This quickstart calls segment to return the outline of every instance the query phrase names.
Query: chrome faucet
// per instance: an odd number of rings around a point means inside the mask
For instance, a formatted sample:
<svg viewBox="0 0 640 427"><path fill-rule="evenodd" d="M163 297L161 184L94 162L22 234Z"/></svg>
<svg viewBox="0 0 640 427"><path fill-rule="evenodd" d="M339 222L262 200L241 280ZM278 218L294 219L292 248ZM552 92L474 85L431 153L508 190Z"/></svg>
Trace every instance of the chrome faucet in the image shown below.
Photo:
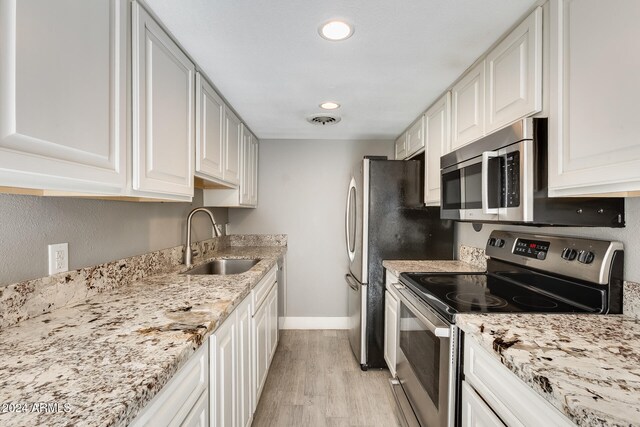
<svg viewBox="0 0 640 427"><path fill-rule="evenodd" d="M221 233L216 223L213 215L208 209L201 207L192 210L189 214L187 218L186 245L184 252L184 264L187 266L191 266L192 264L193 251L191 249L191 238L192 218L196 212L205 212L209 216L212 223L215 237L221 236Z"/></svg>

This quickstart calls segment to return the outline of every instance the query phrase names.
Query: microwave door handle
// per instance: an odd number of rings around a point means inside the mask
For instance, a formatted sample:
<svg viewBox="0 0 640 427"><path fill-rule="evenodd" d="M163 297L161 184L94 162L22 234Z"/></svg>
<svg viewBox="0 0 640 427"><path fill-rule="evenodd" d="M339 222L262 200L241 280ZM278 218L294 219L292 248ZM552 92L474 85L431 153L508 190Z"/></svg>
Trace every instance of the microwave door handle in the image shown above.
<svg viewBox="0 0 640 427"><path fill-rule="evenodd" d="M492 151L487 151L482 153L481 183L481 197L482 209L484 214L499 214L499 208L489 208L489 187L488 171L489 165L489 159L499 157L499 153Z"/></svg>

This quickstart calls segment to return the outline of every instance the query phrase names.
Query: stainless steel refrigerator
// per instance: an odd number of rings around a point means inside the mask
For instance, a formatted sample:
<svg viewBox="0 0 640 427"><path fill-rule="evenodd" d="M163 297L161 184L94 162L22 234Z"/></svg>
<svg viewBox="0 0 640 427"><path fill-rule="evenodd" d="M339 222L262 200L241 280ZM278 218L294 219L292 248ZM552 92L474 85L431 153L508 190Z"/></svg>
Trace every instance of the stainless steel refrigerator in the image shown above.
<svg viewBox="0 0 640 427"><path fill-rule="evenodd" d="M349 336L351 347L363 370L370 368L382 368L386 366L383 355L384 343L384 301L385 279L382 261L396 259L416 260L433 259L453 259L453 221L441 220L439 207L425 208L423 203L424 171L421 161L414 160L406 161L387 160L375 157L365 158L353 172L349 186L346 207L346 245L350 264L349 273L345 277L348 286Z"/></svg>

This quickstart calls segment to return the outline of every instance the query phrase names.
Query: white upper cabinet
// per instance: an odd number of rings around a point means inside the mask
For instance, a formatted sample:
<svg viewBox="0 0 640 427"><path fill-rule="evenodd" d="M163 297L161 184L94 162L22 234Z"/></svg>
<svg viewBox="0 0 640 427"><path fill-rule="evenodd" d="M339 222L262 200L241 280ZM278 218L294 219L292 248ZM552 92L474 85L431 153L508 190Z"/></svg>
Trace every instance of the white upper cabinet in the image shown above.
<svg viewBox="0 0 640 427"><path fill-rule="evenodd" d="M422 116L414 122L407 131L406 142L406 152L405 157L410 157L418 152L425 147L424 131L424 127L423 116Z"/></svg>
<svg viewBox="0 0 640 427"><path fill-rule="evenodd" d="M402 160L406 158L407 151L406 146L407 135L405 131L395 142L394 145L395 160Z"/></svg>
<svg viewBox="0 0 640 427"><path fill-rule="evenodd" d="M196 73L196 176L224 180L224 137L225 105L223 101L210 84L204 79L200 73Z"/></svg>
<svg viewBox="0 0 640 427"><path fill-rule="evenodd" d="M452 151L471 142L483 136L485 131L484 121L485 105L485 61L483 60L472 69L459 81L451 88L452 104Z"/></svg>
<svg viewBox="0 0 640 427"><path fill-rule="evenodd" d="M191 200L193 195L194 159L195 119L194 114L195 66L173 41L139 4L134 1L132 21L133 52L132 56L133 142L133 156L132 173L133 189L140 192L172 196L177 200Z"/></svg>
<svg viewBox="0 0 640 427"><path fill-rule="evenodd" d="M229 189L204 189L204 202L205 206L240 207L251 208L257 207L258 197L258 140L244 124L240 124L240 137L241 144L239 148L239 185ZM231 140L235 141L235 137Z"/></svg>
<svg viewBox="0 0 640 427"><path fill-rule="evenodd" d="M225 145L226 149L224 157L225 157L224 180L232 184L239 184L240 178L240 159L242 139L242 124L239 118L229 109L225 109Z"/></svg>
<svg viewBox="0 0 640 427"><path fill-rule="evenodd" d="M514 30L487 55L486 60L486 121L485 132L489 133L507 125L520 118L526 117L542 110L542 8L538 7Z"/></svg>
<svg viewBox="0 0 640 427"><path fill-rule="evenodd" d="M100 1L44 0L3 0L0 4L0 148L0 186L107 194L120 194L126 184L126 57L127 3L121 0Z"/></svg>
<svg viewBox="0 0 640 427"><path fill-rule="evenodd" d="M440 205L441 170L440 169L440 157L451 151L450 114L450 104L451 96L448 91L444 96L434 103L424 115L425 131L426 153L425 184L425 204L429 206L436 206Z"/></svg>
<svg viewBox="0 0 640 427"><path fill-rule="evenodd" d="M257 189L258 143L257 139L247 128L243 126L243 142L241 156L241 168L240 195L239 204L246 206L253 207L257 206Z"/></svg>
<svg viewBox="0 0 640 427"><path fill-rule="evenodd" d="M604 2L596 0L567 1L555 0L551 2L551 93L549 131L549 192L551 196L574 196L596 194L638 195L640 191L640 145L638 138L637 123L640 116L640 86L638 76L640 68L640 51L636 46L640 36L640 3L636 0L619 0Z"/></svg>

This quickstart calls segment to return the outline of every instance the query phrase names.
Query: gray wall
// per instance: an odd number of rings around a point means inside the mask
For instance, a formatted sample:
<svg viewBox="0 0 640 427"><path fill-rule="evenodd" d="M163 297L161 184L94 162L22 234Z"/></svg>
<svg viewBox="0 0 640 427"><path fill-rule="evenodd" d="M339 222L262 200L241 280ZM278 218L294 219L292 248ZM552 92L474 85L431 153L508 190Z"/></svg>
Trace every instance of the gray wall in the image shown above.
<svg viewBox="0 0 640 427"><path fill-rule="evenodd" d="M621 229L606 228L542 227L543 228L484 224L480 232L474 231L470 223L456 223L456 235L457 247L461 244L475 247L484 248L490 233L493 229L516 230L531 233L540 233L562 235L577 236L609 240L617 240L624 243L625 251L625 279L640 283L640 246L639 242L640 228L640 198L627 198L625 204L626 227Z"/></svg>
<svg viewBox="0 0 640 427"><path fill-rule="evenodd" d="M262 140L260 144L259 163L259 200L257 209L230 209L230 232L235 234L250 233L288 233L287 278L287 317L347 317L347 286L343 278L348 269L344 240L344 220L347 189L352 170L364 155L391 155L392 143L387 141L306 140Z"/></svg>
<svg viewBox="0 0 640 427"><path fill-rule="evenodd" d="M76 269L184 244L187 213L195 207L202 206L202 190L196 190L193 203L126 202L67 198L26 196L0 194L0 285L47 276L47 244L69 242L69 269ZM213 235L208 218L199 214L194 220L193 240L197 241L209 238ZM214 209L214 214L218 223L227 222L227 209Z"/></svg>

